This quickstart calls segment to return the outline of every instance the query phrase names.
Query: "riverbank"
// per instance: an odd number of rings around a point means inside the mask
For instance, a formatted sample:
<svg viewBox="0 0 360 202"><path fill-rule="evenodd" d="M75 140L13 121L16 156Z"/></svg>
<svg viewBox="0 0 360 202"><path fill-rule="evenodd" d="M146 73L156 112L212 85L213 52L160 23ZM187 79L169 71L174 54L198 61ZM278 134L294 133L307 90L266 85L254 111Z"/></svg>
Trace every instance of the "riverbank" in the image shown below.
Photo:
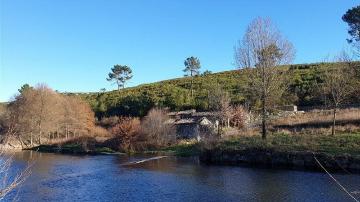
<svg viewBox="0 0 360 202"><path fill-rule="evenodd" d="M321 169L315 159L315 157L328 169L332 171L355 172L360 172L360 134L340 134L335 136L317 135L313 136L278 134L268 136L267 140L262 140L260 136L239 137L214 143L213 145L203 148L200 154L200 160L205 163L210 164L233 165L245 165L266 167L273 168L295 168L315 170Z"/></svg>
<svg viewBox="0 0 360 202"><path fill-rule="evenodd" d="M26 149L24 150L32 150L41 152L52 153L72 154L77 155L92 155L115 154L147 154L162 155L181 156L181 157L198 156L200 153L200 144L196 141L180 141L176 144L166 147L156 149L152 149L141 151L130 151L126 153L113 149L108 146L103 142L99 142L92 138L83 139L83 137L82 141L74 140L69 141L58 144L53 144L41 145Z"/></svg>
<svg viewBox="0 0 360 202"><path fill-rule="evenodd" d="M211 143L199 143L195 141L181 141L174 145L162 148L150 150L133 152L129 152L126 154L146 154L179 156L183 157L194 156L199 156L200 161L207 164L232 165L247 165L259 167L278 168L291 168L313 170L321 169L315 159L315 156L329 171L360 172L360 133L355 134L339 134L334 136L322 135L301 135L275 134L269 135L266 140L262 140L260 135L236 137ZM101 143L91 143L70 142L60 145L42 145L31 149L41 152L59 153L81 155L125 154L112 149Z"/></svg>
<svg viewBox="0 0 360 202"><path fill-rule="evenodd" d="M78 144L63 144L65 145L61 145L61 147L57 145L42 145L30 148L24 150L32 150L40 152L51 153L73 154L76 155L94 155L113 154L123 154L123 153L115 151L107 147L95 147L91 149L85 149L82 145Z"/></svg>

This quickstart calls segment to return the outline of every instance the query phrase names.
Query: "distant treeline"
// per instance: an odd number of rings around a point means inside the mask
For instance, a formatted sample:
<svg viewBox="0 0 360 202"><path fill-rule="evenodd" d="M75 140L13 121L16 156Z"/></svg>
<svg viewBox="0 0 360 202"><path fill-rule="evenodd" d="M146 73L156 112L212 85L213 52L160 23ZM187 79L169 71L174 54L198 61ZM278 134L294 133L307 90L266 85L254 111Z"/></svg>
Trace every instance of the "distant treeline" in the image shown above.
<svg viewBox="0 0 360 202"><path fill-rule="evenodd" d="M82 94L79 95L90 104L97 117L119 115L143 117L152 107L159 107L168 108L173 111L177 110L194 109L201 111L205 111L209 110L209 99L215 88L220 88L229 93L231 99L231 103L235 105L239 104L247 106L250 108L258 105L258 98L254 97L251 92L247 89L248 77L246 71L240 70L233 70L200 76L196 76L193 81L193 97L190 96L190 78L188 77L162 81L154 83L141 85L116 91ZM284 75L287 79L288 89L282 97L281 103L284 105L293 104L300 106L318 106L326 104L326 99L322 92L321 85L323 81L324 70L330 68L335 68L346 64L340 63L318 63L314 64L302 64L277 67L283 69ZM358 104L360 101L357 91L349 100L349 104ZM352 62L353 66L359 70L360 66L360 62Z"/></svg>

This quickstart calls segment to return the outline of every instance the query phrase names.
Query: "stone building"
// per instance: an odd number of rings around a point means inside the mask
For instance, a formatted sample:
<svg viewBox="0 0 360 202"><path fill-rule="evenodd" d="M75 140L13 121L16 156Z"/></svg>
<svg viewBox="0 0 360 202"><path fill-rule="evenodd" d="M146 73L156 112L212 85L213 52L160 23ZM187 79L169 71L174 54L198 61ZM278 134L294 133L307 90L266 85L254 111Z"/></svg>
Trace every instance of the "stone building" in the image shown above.
<svg viewBox="0 0 360 202"><path fill-rule="evenodd" d="M211 112L196 112L196 110L188 110L186 111L172 112L168 114L170 118L169 122L172 122L176 128L177 138L182 139L191 139L195 138L195 139L199 140L205 136L213 134L216 130L217 132L218 122L216 119L215 114Z"/></svg>

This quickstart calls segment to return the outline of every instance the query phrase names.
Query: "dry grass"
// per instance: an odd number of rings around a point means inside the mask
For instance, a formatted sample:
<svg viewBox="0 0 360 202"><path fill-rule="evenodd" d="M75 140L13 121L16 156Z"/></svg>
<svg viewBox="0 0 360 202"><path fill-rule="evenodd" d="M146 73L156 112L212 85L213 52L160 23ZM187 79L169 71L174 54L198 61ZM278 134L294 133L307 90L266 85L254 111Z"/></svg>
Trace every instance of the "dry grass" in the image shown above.
<svg viewBox="0 0 360 202"><path fill-rule="evenodd" d="M331 110L314 110L306 113L298 114L292 116L284 117L275 119L270 122L270 130L274 132L279 132L283 131L299 133L320 134L329 134L332 123L332 119L333 115ZM348 109L343 109L339 110L337 114L336 125L336 131L340 132L344 132L351 133L360 131L360 108L350 108Z"/></svg>
<svg viewBox="0 0 360 202"><path fill-rule="evenodd" d="M97 139L98 137L101 138L110 138L112 136L110 132L104 128L99 126L96 126L92 131L93 137L94 135Z"/></svg>
<svg viewBox="0 0 360 202"><path fill-rule="evenodd" d="M305 151L322 152L332 154L343 154L360 155L360 133L346 134L339 134L334 136L328 135L295 135L280 133L268 135L267 140L263 140L260 135L250 136L237 137L224 140L220 141L216 144L216 148L222 150L233 151L240 150L246 148L250 148L269 149L281 151Z"/></svg>

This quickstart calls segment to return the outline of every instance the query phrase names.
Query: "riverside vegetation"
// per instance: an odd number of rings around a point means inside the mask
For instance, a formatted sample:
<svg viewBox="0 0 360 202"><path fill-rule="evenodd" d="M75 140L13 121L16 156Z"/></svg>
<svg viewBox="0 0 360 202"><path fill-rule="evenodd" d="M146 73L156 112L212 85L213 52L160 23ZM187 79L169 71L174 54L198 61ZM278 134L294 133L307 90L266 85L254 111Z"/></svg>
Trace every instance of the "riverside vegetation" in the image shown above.
<svg viewBox="0 0 360 202"><path fill-rule="evenodd" d="M358 108L360 104L360 62L354 61L345 53L341 53L333 61L314 64L292 64L295 53L292 43L285 39L269 19L257 18L250 23L244 36L235 47L235 60L237 70L215 73L205 71L201 74L200 59L193 56L186 58L184 62L186 77L126 88L125 83L133 77L131 67L124 65L114 65L106 79L117 84L119 90L107 92L103 89L95 93L60 93L41 83L33 87L25 84L8 104L0 104L0 129L2 149L31 149L48 152L83 154L134 153L138 152L175 154L181 156L198 155L202 161L210 163L248 163L308 167L314 167L313 155L321 156L320 160L327 162L327 166L333 168L338 164L347 169L360 170L360 116ZM177 135L176 128L167 113L171 111L178 111L187 109L212 112L219 123L215 129L212 125L201 140L182 140ZM313 108L313 111L284 113L281 107L288 105L297 105L300 110ZM356 43L360 40L359 36L354 36L350 43ZM352 23L352 17L344 17L345 22Z"/></svg>
<svg viewBox="0 0 360 202"><path fill-rule="evenodd" d="M97 116L89 111L89 103L94 102L88 96L98 98L108 94L109 97L126 94L130 92L151 92L146 85L119 91L95 94L81 95L68 94L62 95L55 92L42 84L34 88L25 86L18 97L11 103L7 105L2 105L2 130L4 134L6 129L23 135L13 136L20 139L25 149L33 146L41 151L87 154L123 152L139 152L139 151L172 153L178 155L197 155L201 151L210 147L225 150L241 148L263 148L293 151L310 151L323 152L331 154L342 154L347 153L353 155L359 154L358 147L360 143L359 126L359 109L343 109L338 112L337 129L339 134L335 136L328 135L332 122L332 113L328 110L313 110L305 113L271 119L268 127L271 133L267 140L263 141L259 139L257 128L242 126L235 135L227 135L227 127L223 128L222 138L199 143L195 141L176 140L176 132L171 124L164 128L159 128L168 118L165 110L158 109L148 110L148 116L130 118L134 115L120 110L113 116L100 116L98 111ZM319 85L322 75L308 72L320 72L313 69L335 68L342 63L321 63L323 64L289 66L289 72L296 72L292 78L306 78L300 79L296 87L292 82L289 89L302 89L310 91L311 88L305 88L304 85ZM44 93L48 96L52 96L61 100L74 99L73 108L79 110L84 109L86 113L82 111L61 115L57 108L52 108L54 99L47 98L43 105L36 105L42 100L31 100L40 97L33 95ZM234 83L236 79L245 78L240 70L195 77L194 84L200 84L210 78L219 81L228 78L229 82L223 82L227 85ZM22 116L18 117L25 121L34 121L33 125L25 125L33 128L21 128L21 124L11 124L10 114L17 111L10 112L20 101L25 104L24 99L31 105L26 107L22 107L18 110L28 109L27 112L21 111ZM323 95L318 95L315 87L310 92L306 92L307 96L303 96L298 103L306 103L306 100L313 100L313 103L299 106L318 106L325 103ZM35 115L30 113L39 111L30 107L41 107L49 111L43 116L52 122L43 122L41 136L39 130L39 119L36 123ZM85 125L73 123L72 120L80 120L79 114L88 114L82 119L88 121ZM234 96L228 90L230 97L230 105L238 104L234 98L248 95ZM350 96L351 104L358 104L357 96L355 92ZM165 81L166 82L186 83L187 78ZM159 85L162 82L148 85L160 88L166 88L166 85ZM130 111L136 110L137 102L129 104ZM166 105L153 103L148 108L159 106L172 108ZM197 87L193 88L195 99L199 99ZM212 103L208 91L208 96L202 101ZM299 90L291 92L296 96L300 96ZM173 95L164 95L163 100L167 100ZM314 76L319 77L317 81L308 78L313 78ZM141 114L141 108L134 114ZM174 109L187 109L180 107ZM79 108L79 104L85 107ZM105 113L116 113L111 111Z"/></svg>
<svg viewBox="0 0 360 202"><path fill-rule="evenodd" d="M360 5L349 10L342 18L349 25L350 43L354 48L354 58L343 51L331 61L312 64L292 64L295 54L295 48L268 19L259 17L250 23L243 37L235 46L234 51L236 70L214 73L207 70L202 73L200 59L193 56L187 57L184 62L186 77L125 88L125 84L134 76L130 66L115 64L108 76L107 80L117 84L117 90L108 92L104 89L91 93L60 93L43 84L32 86L25 83L9 103L0 103L0 158L0 171L3 181L0 190L0 200L23 182L31 173L31 163L12 178L7 178L13 157L4 155L4 150L29 149L44 152L56 152L72 154L123 154L146 153L185 156L198 156L201 161L207 163L257 165L271 167L282 167L320 169L321 162L330 170L341 170L347 172L360 172L360 62L353 59L360 56L360 34L359 22ZM201 112L211 112L216 120L206 130L201 132L198 139L183 139L178 136L176 126L169 116L169 112L179 111L193 109ZM296 105L300 111L284 111L283 106Z"/></svg>
<svg viewBox="0 0 360 202"><path fill-rule="evenodd" d="M139 116L150 111L144 108L161 107L167 107L171 110L186 109L189 105L179 102L179 106L174 108L161 102L157 103L153 100L168 100L175 95L169 94L159 95L155 93L167 89L167 84L161 86L161 83L175 83L185 92L189 93L188 89L180 84L186 84L188 78L182 78L131 88L127 88L123 90L104 93L82 94L78 95L72 94L61 95L42 85L35 87L26 87L22 89L20 94L14 102L7 105L2 105L3 111L8 111L20 100L27 96L35 96L30 93L24 93L28 90L40 93L44 91L51 92L46 95L65 100L69 99L76 100L80 98L79 104L92 106L95 115L89 111L89 106L83 107L89 116L83 119L89 121L84 125L71 123L72 120L81 120L78 116L85 113L81 111L63 115L67 118L59 118L61 112L55 112L60 108L46 108L46 106L54 106L54 99L48 99L43 107L50 111L44 117L53 116L50 122L45 122L42 130L40 139L51 146L43 145L35 148L45 151L56 151L70 153L97 153L102 152L107 153L119 151L124 152L130 152L155 150L172 152L183 155L198 154L202 146L197 143L183 141L176 146L175 132L170 124L168 130L172 134L163 141L148 143L144 134L139 133L144 133L143 124L148 116ZM307 65L296 65L280 68L288 68L293 79L290 83L288 97L297 97L299 107L325 106L325 96L318 93L318 87L321 83L322 73L325 68L336 68L342 63L322 63ZM303 134L299 136L294 136L295 142L301 144L303 137L305 138L303 146L308 142L305 134L312 134L312 136L326 136L332 120L331 112L326 110L316 111L285 117L281 117L271 120L268 127L273 134L283 134L282 130L287 134ZM198 94L201 89L195 86L205 85L207 79L217 81L230 96L230 105L245 104L236 98L250 96L244 92L237 94L230 90L225 90L232 84L237 85L243 79L247 79L240 70L194 77L194 99L202 99L203 106L211 106L211 91L207 91L202 98ZM357 133L359 124L359 109L343 109L338 114L338 123L337 130L342 133ZM129 111L120 110L116 111L109 110L105 112L99 112L95 105L90 105L95 101L91 98L97 99L105 96ZM29 114L29 120L35 121L31 126L34 131L17 137L23 139L24 148L39 145L39 129L32 114ZM136 108L141 104L135 99L137 94L143 94L143 92L153 92L153 98L148 97L146 103L153 103L148 106L144 104L142 108ZM242 128L238 131L239 137L258 138L256 129L248 129ZM151 111L161 114L158 124L154 121L153 125L159 125L167 119L166 111L158 109ZM135 94L134 103L130 102L126 105L121 104L123 98L131 95ZM350 97L350 105L359 103L357 95L355 91ZM2 130L5 134L6 122L5 116L9 118L9 113L3 113ZM32 129L30 128L18 128L18 133L23 133ZM333 140L333 144L337 145L338 139L329 136L329 140ZM26 119L26 112L21 112L21 119ZM28 112L36 112L40 110L28 108ZM281 103L287 103L285 94ZM74 102L74 109L81 110ZM282 141L279 138L279 142L274 144L280 146ZM53 129L56 118L59 122ZM149 86L153 86L156 90L149 90ZM140 118L130 118L136 114ZM32 104L34 108L42 105ZM150 117L159 117L159 115L150 115ZM105 99L101 105L107 104ZM103 114L111 114L114 116L107 116ZM244 82L243 90L246 86L246 82ZM198 110L205 110L203 107ZM354 65L359 65L355 61ZM357 140L355 135L353 140ZM309 151L313 148L309 146ZM22 126L18 123L17 127Z"/></svg>

